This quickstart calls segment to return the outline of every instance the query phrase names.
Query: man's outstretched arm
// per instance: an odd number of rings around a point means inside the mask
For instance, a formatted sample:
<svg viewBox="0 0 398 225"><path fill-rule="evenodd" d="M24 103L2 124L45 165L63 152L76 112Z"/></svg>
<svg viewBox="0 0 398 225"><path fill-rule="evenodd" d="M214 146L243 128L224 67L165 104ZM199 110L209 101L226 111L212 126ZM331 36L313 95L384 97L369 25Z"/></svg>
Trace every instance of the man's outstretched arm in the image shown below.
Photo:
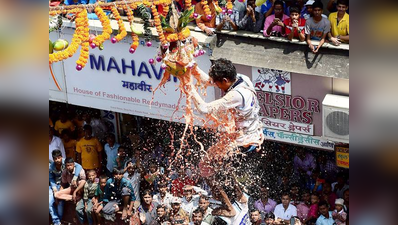
<svg viewBox="0 0 398 225"><path fill-rule="evenodd" d="M216 112L222 110L226 110L237 107L237 106L241 106L243 101L243 97L237 92L236 91L232 91L226 94L223 98L207 103L203 100L194 87L192 87L192 98L195 105L195 106L200 113L204 114L208 114Z"/></svg>

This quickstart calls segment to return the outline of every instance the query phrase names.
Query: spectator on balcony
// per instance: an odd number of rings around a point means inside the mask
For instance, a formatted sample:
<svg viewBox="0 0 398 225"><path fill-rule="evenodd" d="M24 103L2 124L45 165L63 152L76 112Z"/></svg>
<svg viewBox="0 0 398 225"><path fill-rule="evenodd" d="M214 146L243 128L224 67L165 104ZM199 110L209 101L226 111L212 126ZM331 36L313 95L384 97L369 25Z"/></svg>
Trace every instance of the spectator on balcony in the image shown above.
<svg viewBox="0 0 398 225"><path fill-rule="evenodd" d="M338 11L338 0L329 0L328 5L327 3L327 8L330 13L333 13ZM348 14L349 14L349 10L347 7L346 12ZM347 2L348 4L348 1Z"/></svg>
<svg viewBox="0 0 398 225"><path fill-rule="evenodd" d="M295 7L291 7L290 10L290 18L284 20L285 28L285 33L290 41L294 38L296 38L300 40L300 41L304 41L305 39L305 29L304 31L305 25L305 19L301 18L300 19L299 8Z"/></svg>
<svg viewBox="0 0 398 225"><path fill-rule="evenodd" d="M261 29L263 25L264 15L260 13L255 10L256 6L255 4L255 0L248 0L247 3L246 11L245 12L245 16L239 21L238 26L240 30L250 31L256 33L258 33Z"/></svg>
<svg viewBox="0 0 398 225"><path fill-rule="evenodd" d="M303 18L307 20L311 17L313 17L313 4L316 2L313 0L308 0L305 5L306 13L304 13ZM327 18L329 18L326 15L322 14L322 17Z"/></svg>
<svg viewBox="0 0 398 225"><path fill-rule="evenodd" d="M324 43L327 35L330 30L330 24L329 20L323 17L322 18L323 6L322 2L317 1L313 4L313 8L314 16L308 19L306 22L305 32L307 36L307 43L311 51L315 54L317 53ZM311 40L314 40L319 41L319 44L316 46L313 45Z"/></svg>
<svg viewBox="0 0 398 225"><path fill-rule="evenodd" d="M196 12L199 16L195 19L196 23L199 29L204 32L209 36L214 34L214 30L216 26L216 12L214 2L213 4L212 0L208 0L208 4L211 14L211 18L207 18L206 14L205 14L203 6L201 2L195 5L195 14ZM205 0L201 0L203 1Z"/></svg>
<svg viewBox="0 0 398 225"><path fill-rule="evenodd" d="M274 10L275 6L275 2L279 0L267 0L264 2L264 0L261 1L265 3L262 4L260 9L260 13L264 15L265 19L266 18L271 15L275 13ZM283 6L283 9L285 9L285 4L286 3L282 2ZM261 0L256 0L256 2L258 1L260 2Z"/></svg>
<svg viewBox="0 0 398 225"><path fill-rule="evenodd" d="M346 0L338 0L337 3L337 12L332 13L329 15L329 19L331 26L331 32L328 33L329 41L335 45L340 45L340 43L349 43L349 15L345 12L348 8L348 1Z"/></svg>
<svg viewBox="0 0 398 225"><path fill-rule="evenodd" d="M239 12L236 8L235 6L234 6L232 14L223 13L219 13L216 17L216 29L217 31L226 30L234 30L234 31L238 30L238 26L237 26L239 19Z"/></svg>
<svg viewBox="0 0 398 225"><path fill-rule="evenodd" d="M266 18L264 26L264 36L268 37L271 36L276 36L280 37L281 36L285 36L285 23L284 25L283 21L289 18L288 16L283 13L283 2L279 0L275 0L273 9L274 7L275 14L271 15L267 17Z"/></svg>
<svg viewBox="0 0 398 225"><path fill-rule="evenodd" d="M77 0L79 1L71 0L64 0L64 4L67 5L85 4L92 4L96 3L96 0ZM108 2L110 2L109 0Z"/></svg>

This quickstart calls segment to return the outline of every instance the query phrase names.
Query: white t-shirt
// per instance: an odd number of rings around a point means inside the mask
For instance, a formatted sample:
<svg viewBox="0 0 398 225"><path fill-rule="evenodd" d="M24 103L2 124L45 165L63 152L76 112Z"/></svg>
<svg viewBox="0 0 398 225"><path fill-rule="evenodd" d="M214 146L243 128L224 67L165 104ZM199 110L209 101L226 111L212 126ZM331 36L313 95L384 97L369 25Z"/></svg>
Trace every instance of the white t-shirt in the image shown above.
<svg viewBox="0 0 398 225"><path fill-rule="evenodd" d="M290 204L289 205L286 211L285 210L282 204L278 204L275 208L274 213L275 217L280 218L286 220L288 220L292 218L290 217L297 216L297 208L294 206Z"/></svg>
<svg viewBox="0 0 398 225"><path fill-rule="evenodd" d="M130 181L131 184L133 188L135 197L136 197L136 201L140 201L140 196L139 192L140 186L140 177L141 179L140 173L136 172L131 176L130 176L127 171L124 175L125 178Z"/></svg>
<svg viewBox="0 0 398 225"><path fill-rule="evenodd" d="M164 205L169 209L171 209L171 202L173 198L173 197L170 193L166 193L165 197L162 199L160 195L160 193L159 193L155 195L154 194L153 201L155 202L159 205Z"/></svg>

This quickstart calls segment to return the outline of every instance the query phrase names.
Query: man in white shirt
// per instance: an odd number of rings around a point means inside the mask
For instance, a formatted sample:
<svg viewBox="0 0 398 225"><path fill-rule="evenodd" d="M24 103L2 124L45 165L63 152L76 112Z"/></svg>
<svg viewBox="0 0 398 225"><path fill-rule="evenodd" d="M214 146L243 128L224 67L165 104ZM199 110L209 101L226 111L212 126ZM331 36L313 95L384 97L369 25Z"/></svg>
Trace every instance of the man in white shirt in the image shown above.
<svg viewBox="0 0 398 225"><path fill-rule="evenodd" d="M189 185L187 185L183 187L183 191L182 206L181 204L182 209L186 211L189 215L191 219L192 215L192 211L193 213L194 209L198 208L200 195L193 195L193 190L199 194L203 195L207 195L207 192L203 190L198 187L196 187Z"/></svg>
<svg viewBox="0 0 398 225"><path fill-rule="evenodd" d="M54 137L54 132L52 127L49 127L49 161L52 162L53 160L52 155L52 151L56 149L60 150L62 154L62 158L66 158L65 149L62 141L59 137L55 136Z"/></svg>
<svg viewBox="0 0 398 225"><path fill-rule="evenodd" d="M158 203L159 205L163 205L167 207L167 211L171 210L171 202L173 198L173 194L172 196L168 191L169 189L166 182L164 181L162 181L158 183L159 193L155 195L154 194L153 201Z"/></svg>
<svg viewBox="0 0 398 225"><path fill-rule="evenodd" d="M282 202L282 203L277 205L275 208L274 213L276 218L281 219L286 222L289 223L292 216L293 217L297 216L297 211L296 207L291 204L290 205L291 198L289 193L283 193L281 198Z"/></svg>

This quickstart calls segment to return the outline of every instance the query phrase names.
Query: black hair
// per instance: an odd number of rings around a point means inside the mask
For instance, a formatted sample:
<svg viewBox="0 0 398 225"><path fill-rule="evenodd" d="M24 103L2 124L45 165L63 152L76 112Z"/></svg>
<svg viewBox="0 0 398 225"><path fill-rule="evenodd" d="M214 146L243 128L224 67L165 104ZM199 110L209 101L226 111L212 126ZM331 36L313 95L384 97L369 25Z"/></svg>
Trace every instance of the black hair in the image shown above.
<svg viewBox="0 0 398 225"><path fill-rule="evenodd" d="M279 5L283 6L282 7L283 9L284 5L283 1L279 0L277 0L274 2L274 6Z"/></svg>
<svg viewBox="0 0 398 225"><path fill-rule="evenodd" d="M315 1L312 6L314 10L316 8L321 8L323 11L323 7L324 7L322 2L320 1Z"/></svg>
<svg viewBox="0 0 398 225"><path fill-rule="evenodd" d="M107 136L107 138L111 138L115 139L115 135L112 133L108 133Z"/></svg>
<svg viewBox="0 0 398 225"><path fill-rule="evenodd" d="M108 180L108 177L104 174L100 176L99 179L100 180L104 179Z"/></svg>
<svg viewBox="0 0 398 225"><path fill-rule="evenodd" d="M114 168L113 171L113 175L119 175L123 174L123 170L120 170L116 168Z"/></svg>
<svg viewBox="0 0 398 225"><path fill-rule="evenodd" d="M60 156L62 156L62 152L58 149L56 149L52 151L52 158L54 159Z"/></svg>
<svg viewBox="0 0 398 225"><path fill-rule="evenodd" d="M141 197L142 195L142 200L144 196L147 195L151 195L149 196L154 197L152 195L152 191L148 189L145 189L142 193Z"/></svg>
<svg viewBox="0 0 398 225"><path fill-rule="evenodd" d="M194 214L201 213L202 215L203 217L204 215L204 211L202 209L198 208L197 208L191 213Z"/></svg>
<svg viewBox="0 0 398 225"><path fill-rule="evenodd" d="M63 129L61 133L62 137L63 135L67 135L69 138L71 135L71 133L69 129Z"/></svg>
<svg viewBox="0 0 398 225"><path fill-rule="evenodd" d="M274 213L270 212L269 212L264 215L264 219L270 219L268 218L272 219L275 219L275 217Z"/></svg>
<svg viewBox="0 0 398 225"><path fill-rule="evenodd" d="M300 13L300 11L298 7L294 6L293 6L291 7L290 8L290 14L295 13L301 14Z"/></svg>
<svg viewBox="0 0 398 225"><path fill-rule="evenodd" d="M209 197L205 195L201 195L199 199L200 200L201 199L205 199L203 200L209 201L210 198Z"/></svg>
<svg viewBox="0 0 398 225"><path fill-rule="evenodd" d="M329 208L329 206L328 202L327 202L323 200L318 203L318 208L322 206L325 206Z"/></svg>
<svg viewBox="0 0 398 225"><path fill-rule="evenodd" d="M84 125L83 129L84 131L89 130L92 132L92 128L91 125L85 124L87 125Z"/></svg>
<svg viewBox="0 0 398 225"><path fill-rule="evenodd" d="M93 169L91 169L87 171L87 176L88 174L94 172L97 176L97 172Z"/></svg>
<svg viewBox="0 0 398 225"><path fill-rule="evenodd" d="M161 204L157 206L156 209L157 210L161 208L163 208L165 211L167 207L165 205Z"/></svg>
<svg viewBox="0 0 398 225"><path fill-rule="evenodd" d="M224 58L221 58L214 61L209 72L209 76L215 81L221 82L224 78L228 79L230 81L235 81L236 79L237 74L235 66L233 65L231 61Z"/></svg>
<svg viewBox="0 0 398 225"><path fill-rule="evenodd" d="M70 163L74 163L74 159L71 157L67 157L65 160L65 164Z"/></svg>
<svg viewBox="0 0 398 225"><path fill-rule="evenodd" d="M349 1L347 0L338 0L337 3L338 6L339 4L344 5L348 7L349 5Z"/></svg>
<svg viewBox="0 0 398 225"><path fill-rule="evenodd" d="M250 210L250 214L254 212L259 212L260 214L260 211L256 208L254 208Z"/></svg>
<svg viewBox="0 0 398 225"><path fill-rule="evenodd" d="M285 196L289 196L289 198L291 198L291 194L288 192L286 191L282 193L281 196L281 197Z"/></svg>
<svg viewBox="0 0 398 225"><path fill-rule="evenodd" d="M319 200L320 196L317 192L316 192L312 192L311 195L318 197Z"/></svg>

